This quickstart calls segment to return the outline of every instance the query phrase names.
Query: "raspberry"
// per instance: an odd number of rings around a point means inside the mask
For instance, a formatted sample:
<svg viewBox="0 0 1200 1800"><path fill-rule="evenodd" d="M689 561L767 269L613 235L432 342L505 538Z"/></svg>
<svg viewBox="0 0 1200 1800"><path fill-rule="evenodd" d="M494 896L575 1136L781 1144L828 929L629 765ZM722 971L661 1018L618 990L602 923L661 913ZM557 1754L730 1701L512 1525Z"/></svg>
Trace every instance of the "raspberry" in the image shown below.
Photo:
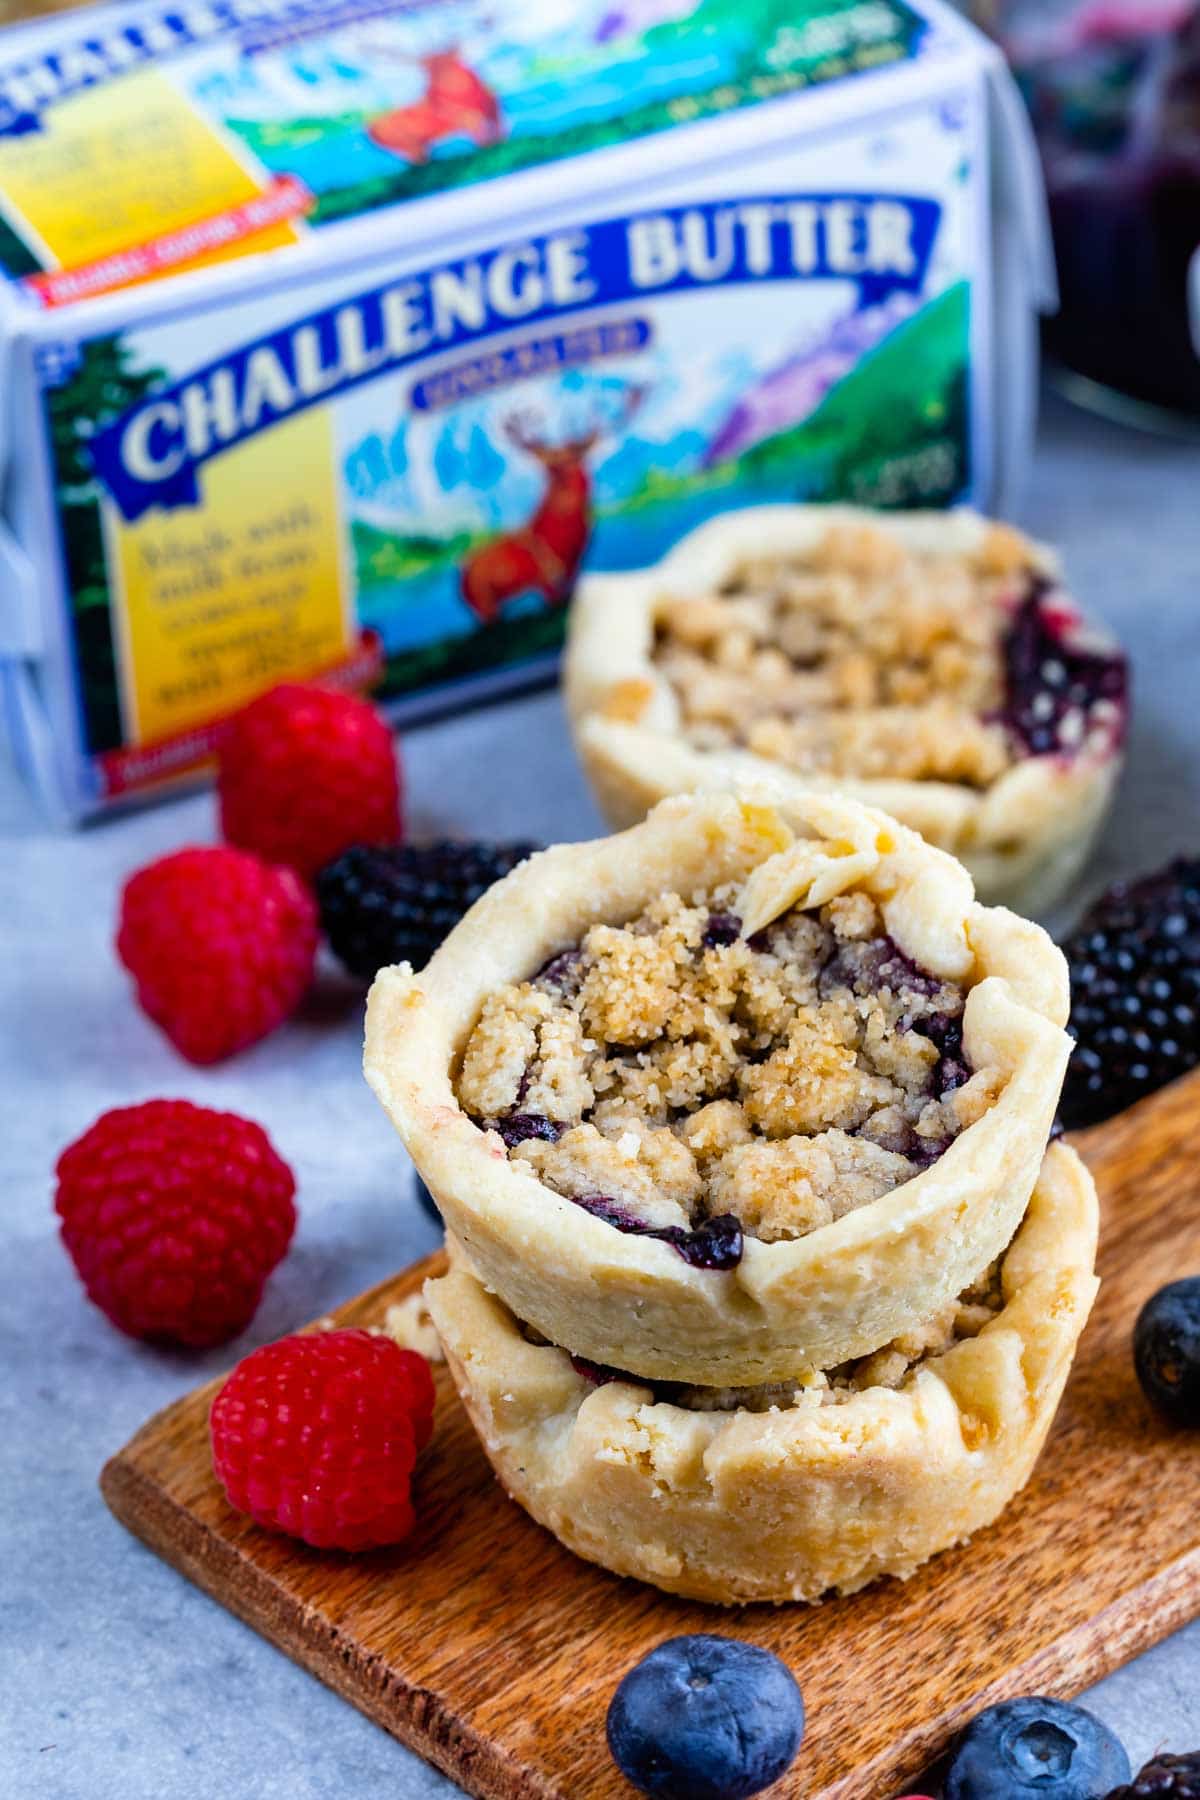
<svg viewBox="0 0 1200 1800"><path fill-rule="evenodd" d="M350 973L371 981L378 969L403 960L422 967L449 932L483 893L539 847L527 842L501 844L442 841L423 846L353 847L320 872L316 884L322 924L331 947Z"/></svg>
<svg viewBox="0 0 1200 1800"><path fill-rule="evenodd" d="M291 870L271 867L244 852L224 848L191 847L167 856L137 872L124 888L117 940L118 954L135 979L138 1001L185 1057L198 1064L213 1063L259 1040L292 1014L310 984L318 938L316 910L311 895Z"/></svg>
<svg viewBox="0 0 1200 1800"><path fill-rule="evenodd" d="M233 718L224 731L219 749L218 789L222 832L227 842L256 853L269 862L288 865L307 879L351 844L395 841L401 833L400 788L395 746L388 726L376 709L359 697L314 685L287 683L271 689Z"/></svg>
<svg viewBox="0 0 1200 1800"><path fill-rule="evenodd" d="M64 1242L90 1298L117 1327L131 1336L203 1348L224 1342L247 1326L256 1311L266 1279L287 1250L295 1227L294 1178L259 1125L239 1117L179 1101L156 1100L107 1112L60 1155L55 1205Z"/></svg>
<svg viewBox="0 0 1200 1800"><path fill-rule="evenodd" d="M400 1542L416 1524L409 1487L416 1458L431 1436L435 1394L429 1366L418 1353L398 1347L391 1339L359 1329L338 1329L291 1336L256 1350L239 1364L214 1399L210 1422L214 1468L231 1505L263 1526L289 1533L316 1548L365 1550Z"/></svg>

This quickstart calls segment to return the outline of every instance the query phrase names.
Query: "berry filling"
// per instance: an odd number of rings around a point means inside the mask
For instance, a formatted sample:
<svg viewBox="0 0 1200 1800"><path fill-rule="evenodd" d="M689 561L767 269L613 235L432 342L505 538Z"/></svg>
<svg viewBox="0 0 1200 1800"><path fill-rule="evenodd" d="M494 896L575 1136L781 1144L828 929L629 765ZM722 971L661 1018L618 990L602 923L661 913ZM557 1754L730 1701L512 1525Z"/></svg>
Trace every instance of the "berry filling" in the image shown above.
<svg viewBox="0 0 1200 1800"><path fill-rule="evenodd" d="M938 1061L933 1074L933 1089L940 1099L968 1082L972 1072L964 1051L962 1018L936 1013L914 1023L911 1027L927 1038L938 1050Z"/></svg>
<svg viewBox="0 0 1200 1800"><path fill-rule="evenodd" d="M1079 618L1049 582L1034 576L1003 640L1005 703L1000 718L1027 755L1074 755L1098 728L1108 731L1115 749L1123 741L1128 697L1128 670L1125 658L1112 650L1084 647L1079 640Z"/></svg>
<svg viewBox="0 0 1200 1800"><path fill-rule="evenodd" d="M736 942L741 934L741 920L733 913L710 913L701 942L704 948L712 948L726 946Z"/></svg>
<svg viewBox="0 0 1200 1800"><path fill-rule="evenodd" d="M732 1215L710 1217L693 1229L670 1226L657 1228L646 1224L618 1202L601 1195L570 1196L584 1210L626 1234L652 1237L671 1245L690 1266L712 1270L725 1270L738 1266L745 1246L740 1221Z"/></svg>
<svg viewBox="0 0 1200 1800"><path fill-rule="evenodd" d="M1121 653L1090 637L1064 594L1031 566L1032 546L1008 527L994 526L972 553L913 552L881 528L842 525L804 554L750 558L712 595L665 601L659 606L654 658L678 702L683 736L699 750L742 748L801 771L852 777L937 780L983 791L1028 756L1113 753L1124 739L1128 669Z"/></svg>
<svg viewBox="0 0 1200 1800"><path fill-rule="evenodd" d="M595 925L578 944L556 953L531 978L491 992L464 1049L456 1090L463 1109L546 1187L623 1233L658 1239L697 1269L724 1270L738 1265L748 1236L767 1242L799 1238L882 1196L932 1166L995 1101L1004 1079L992 1068L973 1069L963 1041L964 988L918 966L888 934L875 901L862 890L843 894L817 909L792 908L748 940L742 933L740 895L733 885L687 897L667 893L623 926Z"/></svg>
<svg viewBox="0 0 1200 1800"><path fill-rule="evenodd" d="M581 977L583 960L580 951L572 949L562 952L548 960L534 977L535 981L551 989L556 988L564 993L573 991Z"/></svg>
<svg viewBox="0 0 1200 1800"><path fill-rule="evenodd" d="M540 1115L525 1113L515 1113L485 1122L485 1129L492 1130L499 1134L509 1150L520 1143L539 1140L555 1144L566 1130L566 1125Z"/></svg>

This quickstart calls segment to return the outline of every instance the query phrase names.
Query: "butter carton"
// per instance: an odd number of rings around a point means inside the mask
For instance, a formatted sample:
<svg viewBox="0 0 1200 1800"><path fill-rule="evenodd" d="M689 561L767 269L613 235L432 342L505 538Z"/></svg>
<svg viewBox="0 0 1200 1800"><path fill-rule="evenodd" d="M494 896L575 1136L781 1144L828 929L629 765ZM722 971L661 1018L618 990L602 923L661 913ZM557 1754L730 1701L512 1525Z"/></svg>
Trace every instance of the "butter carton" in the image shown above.
<svg viewBox="0 0 1200 1800"><path fill-rule="evenodd" d="M274 680L303 674L374 685L402 718L505 690L551 669L578 569L639 566L715 509L795 497L887 505L1005 504L1028 447L1033 367L1032 309L1049 291L1040 195L1025 132L995 52L931 0L181 0L169 6L132 1L0 35L0 346L6 403L0 544L0 652L6 713L19 756L49 800L77 818L201 765L223 717Z"/></svg>

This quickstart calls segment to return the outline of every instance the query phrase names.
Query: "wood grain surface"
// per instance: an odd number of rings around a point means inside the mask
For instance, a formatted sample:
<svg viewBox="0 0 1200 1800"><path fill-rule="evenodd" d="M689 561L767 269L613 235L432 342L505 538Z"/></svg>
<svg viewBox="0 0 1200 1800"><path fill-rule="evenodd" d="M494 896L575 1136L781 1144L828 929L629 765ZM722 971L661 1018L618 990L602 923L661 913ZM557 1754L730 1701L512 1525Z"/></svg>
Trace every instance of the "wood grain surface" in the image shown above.
<svg viewBox="0 0 1200 1800"><path fill-rule="evenodd" d="M163 1557L390 1732L484 1800L620 1800L631 1793L606 1754L603 1718L616 1681L650 1646L675 1633L718 1629L774 1648L798 1674L808 1706L809 1731L795 1768L771 1793L783 1800L886 1800L904 1789L980 1706L1022 1691L1072 1695L1200 1613L1200 1435L1173 1431L1149 1412L1132 1373L1129 1338L1138 1307L1161 1283L1200 1268L1200 1073L1076 1140L1098 1179L1102 1200L1101 1293L1049 1444L1031 1483L998 1524L902 1584L891 1582L821 1607L724 1611L670 1598L577 1561L502 1495L442 1369L435 1440L420 1469L418 1534L398 1550L357 1558L313 1551L261 1531L227 1508L210 1469L206 1421L214 1383L153 1418L102 1472L102 1490L116 1516ZM338 1323L380 1323L387 1305L415 1290L439 1265L432 1257L338 1310Z"/></svg>

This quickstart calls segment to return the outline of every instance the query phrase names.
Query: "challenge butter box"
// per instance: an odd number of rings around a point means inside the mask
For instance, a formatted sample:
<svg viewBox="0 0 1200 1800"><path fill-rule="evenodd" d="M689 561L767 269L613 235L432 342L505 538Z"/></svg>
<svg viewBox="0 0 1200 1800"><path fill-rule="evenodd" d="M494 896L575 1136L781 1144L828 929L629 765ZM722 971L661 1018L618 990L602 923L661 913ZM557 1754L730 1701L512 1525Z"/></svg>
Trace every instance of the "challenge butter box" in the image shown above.
<svg viewBox="0 0 1200 1800"><path fill-rule="evenodd" d="M6 714L19 757L50 802L77 818L199 765L223 716L281 676L316 674L375 686L401 718L505 689L552 665L577 570L644 564L714 509L789 498L844 498L883 506L1003 504L1028 446L1033 368L1032 312L1050 287L1039 187L1020 116L994 51L932 0L185 0L167 6L134 2L67 15L0 36L0 249L4 402L0 634Z"/></svg>

